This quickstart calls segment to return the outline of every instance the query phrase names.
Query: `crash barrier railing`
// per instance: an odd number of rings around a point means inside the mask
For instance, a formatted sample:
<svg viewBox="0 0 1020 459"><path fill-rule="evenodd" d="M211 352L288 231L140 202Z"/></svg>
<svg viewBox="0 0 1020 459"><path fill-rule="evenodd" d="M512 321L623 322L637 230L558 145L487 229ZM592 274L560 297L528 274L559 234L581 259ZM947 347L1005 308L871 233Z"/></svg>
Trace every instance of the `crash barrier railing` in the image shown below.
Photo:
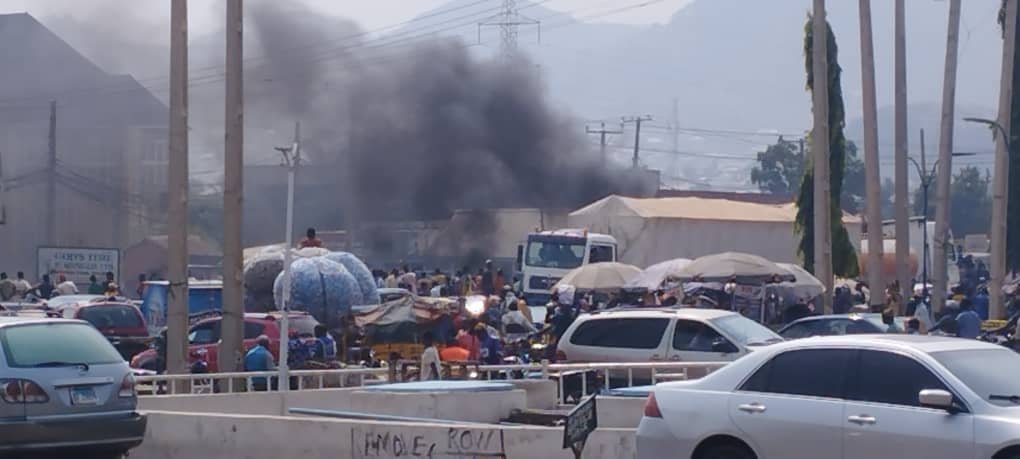
<svg viewBox="0 0 1020 459"><path fill-rule="evenodd" d="M652 362L630 363L571 363L557 364L545 362L532 364L484 365L465 362L452 363L444 362L442 372L448 379L501 380L544 379L557 381L558 398L561 403L570 403L585 395L596 391L626 388L668 381L698 378L723 366L729 362ZM136 386L140 395L202 394L280 390L278 370L258 372L248 372L136 376ZM417 380L417 362L403 361L387 367L308 370L293 370L289 372L289 390L362 387L368 385Z"/></svg>

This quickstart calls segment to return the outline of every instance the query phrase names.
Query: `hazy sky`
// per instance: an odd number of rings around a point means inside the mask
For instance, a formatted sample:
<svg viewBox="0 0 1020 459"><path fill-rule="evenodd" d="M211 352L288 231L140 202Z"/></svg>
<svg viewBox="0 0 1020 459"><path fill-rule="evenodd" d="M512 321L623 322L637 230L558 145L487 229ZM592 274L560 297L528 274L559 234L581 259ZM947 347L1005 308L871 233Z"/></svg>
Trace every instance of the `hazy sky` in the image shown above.
<svg viewBox="0 0 1020 459"><path fill-rule="evenodd" d="M355 20L367 29L374 29L405 21L429 10L446 4L449 0L381 0L361 1L339 0L280 0L285 1L301 1L330 14L344 16ZM545 0L542 5L553 10L573 13L577 16L602 12L624 6L638 5L644 2L646 6L618 13L594 21L637 24L662 23L667 22L671 15L691 0ZM0 0L0 13L6 13L26 11L37 16L64 14L81 17L102 14L105 9L122 7L131 3L136 5L144 3L156 6L149 11L156 17L166 17L169 13L169 0ZM214 13L215 8L222 8L223 0L190 0L189 5L193 32L200 33L223 20ZM164 8L157 8L161 5L168 5Z"/></svg>

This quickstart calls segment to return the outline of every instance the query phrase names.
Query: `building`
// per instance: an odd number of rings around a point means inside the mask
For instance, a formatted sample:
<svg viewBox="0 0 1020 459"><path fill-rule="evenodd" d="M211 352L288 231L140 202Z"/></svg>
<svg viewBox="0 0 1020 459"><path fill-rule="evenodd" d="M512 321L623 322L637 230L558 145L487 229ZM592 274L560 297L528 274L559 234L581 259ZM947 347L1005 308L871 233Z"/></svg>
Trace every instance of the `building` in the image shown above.
<svg viewBox="0 0 1020 459"><path fill-rule="evenodd" d="M130 294L136 291L138 286L138 276L143 273L147 279L166 279L168 256L168 239L166 235L148 236L124 250L121 259L121 289L126 293ZM222 252L210 242L197 236L190 235L188 240L189 262L189 276L201 279L209 278L211 273L219 273L222 260Z"/></svg>
<svg viewBox="0 0 1020 459"><path fill-rule="evenodd" d="M5 187L6 220L0 228L0 255L4 270L33 272L37 247L43 246L122 248L162 225L165 215L165 191L166 159L167 107L131 76L110 74L100 69L27 13L0 15L0 53L6 61L0 76L0 156ZM47 226L51 217L54 227Z"/></svg>

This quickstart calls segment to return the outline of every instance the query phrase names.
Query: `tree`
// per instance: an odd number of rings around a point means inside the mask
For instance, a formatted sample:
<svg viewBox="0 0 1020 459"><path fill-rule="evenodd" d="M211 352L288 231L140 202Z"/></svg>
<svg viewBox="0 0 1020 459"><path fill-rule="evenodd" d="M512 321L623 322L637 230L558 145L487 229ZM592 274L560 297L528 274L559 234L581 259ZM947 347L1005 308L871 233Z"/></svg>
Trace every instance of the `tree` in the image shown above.
<svg viewBox="0 0 1020 459"><path fill-rule="evenodd" d="M765 151L757 154L758 165L751 170L751 180L753 184L757 185L762 192L771 194L792 195L798 187L804 173L804 156L801 150L803 146L803 140L797 142L787 141L781 135L776 143L767 147Z"/></svg>
<svg viewBox="0 0 1020 459"><path fill-rule="evenodd" d="M987 233L990 228L992 200L989 191L991 186L990 173L986 169L983 174L977 167L969 166L962 169L952 177L950 200L950 228L955 239L970 234L980 234ZM919 186L915 192L913 205L915 213L919 215L923 215L923 188ZM936 185L933 180L928 191L929 201L928 217L934 216L934 198Z"/></svg>
<svg viewBox="0 0 1020 459"><path fill-rule="evenodd" d="M845 116L841 85L841 69L838 63L838 49L831 25L827 23L828 95L830 193L828 204L831 208L833 274L844 277L856 277L859 273L856 250L842 221L841 200L849 148L844 134ZM814 234L813 223L815 199L813 192L813 170L809 160L801 183L797 201L798 208L795 229L801 237L798 250L803 260L804 266L809 272L814 272ZM810 13L805 28L804 52L807 77L807 89L813 92L814 78L812 67L813 34Z"/></svg>
<svg viewBox="0 0 1020 459"><path fill-rule="evenodd" d="M1016 272L1020 271L1020 140L1020 97L1020 46L1016 46L1014 53L1013 90L1011 103L1009 167L1008 174L1010 186L1007 191L1007 211L1006 216L1007 228L1006 267L1008 271ZM998 19L1000 26L1005 26L1005 0L1003 0ZM1020 27L1020 17L1015 18ZM1020 41L1020 32L1016 38Z"/></svg>

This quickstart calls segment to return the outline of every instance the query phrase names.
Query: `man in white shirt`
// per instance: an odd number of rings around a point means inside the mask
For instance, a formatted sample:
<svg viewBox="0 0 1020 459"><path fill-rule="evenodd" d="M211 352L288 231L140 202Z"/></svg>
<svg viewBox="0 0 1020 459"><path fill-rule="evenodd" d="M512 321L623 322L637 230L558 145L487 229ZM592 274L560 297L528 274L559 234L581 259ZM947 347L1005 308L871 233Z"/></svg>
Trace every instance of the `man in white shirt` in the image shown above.
<svg viewBox="0 0 1020 459"><path fill-rule="evenodd" d="M17 274L17 279L14 283L16 288L16 296L21 299L24 299L28 293L32 289L32 285L26 280L23 272L19 271Z"/></svg>
<svg viewBox="0 0 1020 459"><path fill-rule="evenodd" d="M56 291L61 295L73 295L79 293L77 288L74 283L69 281L63 273L58 276L58 284L56 287Z"/></svg>
<svg viewBox="0 0 1020 459"><path fill-rule="evenodd" d="M440 363L439 353L434 344L434 338L432 332L426 332L423 336L423 343L425 347L421 358L420 377L420 381L437 380L441 380Z"/></svg>
<svg viewBox="0 0 1020 459"><path fill-rule="evenodd" d="M513 335L522 335L522 329L524 333L531 334L537 333L537 328L520 312L518 304L515 302L510 304L507 312L501 317L502 325L502 331L504 336Z"/></svg>

